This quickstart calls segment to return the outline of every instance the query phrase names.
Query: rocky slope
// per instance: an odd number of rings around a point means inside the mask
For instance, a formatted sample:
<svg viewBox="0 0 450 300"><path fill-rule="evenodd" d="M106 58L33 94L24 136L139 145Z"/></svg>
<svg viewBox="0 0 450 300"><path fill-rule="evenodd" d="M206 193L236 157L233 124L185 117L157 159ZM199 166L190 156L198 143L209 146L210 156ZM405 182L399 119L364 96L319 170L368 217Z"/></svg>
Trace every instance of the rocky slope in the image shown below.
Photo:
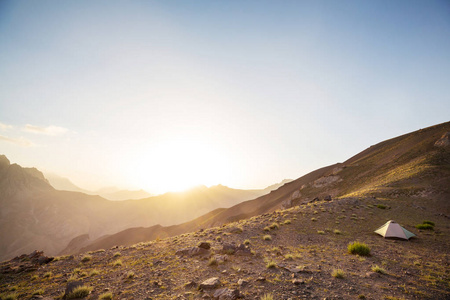
<svg viewBox="0 0 450 300"><path fill-rule="evenodd" d="M5 299L30 299L34 293L36 299L51 299L72 298L67 286L82 285L86 294L78 297L88 299L446 299L450 297L449 286L449 219L426 208L427 199L417 198L418 207L410 206L408 198L378 199L361 197L336 199L329 201L322 200L264 214L221 226L128 246L115 246L71 256L47 257L40 253L24 255L0 264L0 295ZM418 236L408 241L384 239L372 231L390 219L394 219ZM370 256L351 255L348 251L348 244L356 241L364 242L370 249ZM425 220L435 222L434 230L419 230L414 227Z"/></svg>
<svg viewBox="0 0 450 300"><path fill-rule="evenodd" d="M263 214L272 212L278 209L292 207L299 204L307 204L318 200L366 197L375 197L379 199L407 199L406 205L417 207L425 205L430 211L450 216L450 149L448 143L450 128L450 122L412 132L411 133L382 142L367 149L344 162L321 168L284 185L278 189L256 199L243 202L228 209L217 211L210 215L176 226L167 227L131 228L113 235L102 237L93 242L80 245L79 251L95 250L113 245L130 245L138 242L221 225ZM426 205L421 201L426 200ZM70 250L76 251L76 247Z"/></svg>

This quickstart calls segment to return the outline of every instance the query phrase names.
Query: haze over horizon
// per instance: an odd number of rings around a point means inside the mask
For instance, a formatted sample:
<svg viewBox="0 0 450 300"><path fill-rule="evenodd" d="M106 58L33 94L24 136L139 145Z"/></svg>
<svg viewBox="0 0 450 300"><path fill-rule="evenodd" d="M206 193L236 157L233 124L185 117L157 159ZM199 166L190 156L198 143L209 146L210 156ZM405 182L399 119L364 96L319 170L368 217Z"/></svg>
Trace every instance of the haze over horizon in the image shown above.
<svg viewBox="0 0 450 300"><path fill-rule="evenodd" d="M132 189L144 189L152 193L182 190L193 186L222 184L235 188L263 188L287 178L297 178L315 169L344 160L375 143L422 128L449 121L450 95L450 7L449 1L338 1L248 1L244 2L166 1L101 2L97 1L1 1L0 9L0 154L4 154L14 163L67 177L82 188L93 190L108 186Z"/></svg>

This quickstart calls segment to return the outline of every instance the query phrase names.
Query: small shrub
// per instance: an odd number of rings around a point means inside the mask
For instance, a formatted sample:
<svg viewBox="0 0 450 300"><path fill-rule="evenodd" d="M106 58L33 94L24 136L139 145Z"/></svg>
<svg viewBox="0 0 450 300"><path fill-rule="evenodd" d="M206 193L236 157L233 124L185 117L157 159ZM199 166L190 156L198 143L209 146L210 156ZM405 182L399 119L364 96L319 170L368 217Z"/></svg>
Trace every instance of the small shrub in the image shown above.
<svg viewBox="0 0 450 300"><path fill-rule="evenodd" d="M18 290L18 286L13 286L8 289L11 291L17 291Z"/></svg>
<svg viewBox="0 0 450 300"><path fill-rule="evenodd" d="M83 298L89 295L93 288L82 285L84 286L79 286L75 288L72 292L66 295L66 299L72 299Z"/></svg>
<svg viewBox="0 0 450 300"><path fill-rule="evenodd" d="M46 272L43 276L44 278L48 278L52 277L53 273L52 275L52 272Z"/></svg>
<svg viewBox="0 0 450 300"><path fill-rule="evenodd" d="M286 225L291 224L291 220L287 219L289 220L285 220L284 223Z"/></svg>
<svg viewBox="0 0 450 300"><path fill-rule="evenodd" d="M115 261L111 264L115 267L122 266L123 264L121 260L119 259Z"/></svg>
<svg viewBox="0 0 450 300"><path fill-rule="evenodd" d="M133 279L135 277L135 273L133 271L129 271L126 276L126 279Z"/></svg>
<svg viewBox="0 0 450 300"><path fill-rule="evenodd" d="M348 252L351 254L355 254L363 256L369 256L370 254L370 249L366 244L358 242L348 243Z"/></svg>
<svg viewBox="0 0 450 300"><path fill-rule="evenodd" d="M312 221L314 222L318 220L315 218L311 218L311 222Z"/></svg>
<svg viewBox="0 0 450 300"><path fill-rule="evenodd" d="M83 262L87 262L92 260L92 256L90 255L86 255L80 260Z"/></svg>
<svg viewBox="0 0 450 300"><path fill-rule="evenodd" d="M97 299L102 300L112 300L113 298L113 296L111 292L106 292L108 293L104 293L98 296L100 297Z"/></svg>
<svg viewBox="0 0 450 300"><path fill-rule="evenodd" d="M332 275L333 277L341 279L345 277L345 274L343 270L341 269L334 269L332 273Z"/></svg>
<svg viewBox="0 0 450 300"><path fill-rule="evenodd" d="M276 247L274 247L270 250L273 252L280 252L281 251L280 248Z"/></svg>
<svg viewBox="0 0 450 300"><path fill-rule="evenodd" d="M43 295L44 294L44 290L43 289L39 289L35 291L32 293L33 296L38 295Z"/></svg>
<svg viewBox="0 0 450 300"><path fill-rule="evenodd" d="M374 272L382 274L386 274L386 273L385 269L382 268L377 265L373 266L372 266L371 270Z"/></svg>
<svg viewBox="0 0 450 300"><path fill-rule="evenodd" d="M336 228L333 232L336 234L339 234L337 235L341 234L341 231L337 229Z"/></svg>
<svg viewBox="0 0 450 300"><path fill-rule="evenodd" d="M376 207L380 209L386 209L386 206L381 204L377 204Z"/></svg>
<svg viewBox="0 0 450 300"><path fill-rule="evenodd" d="M267 241L271 241L272 239L273 238L269 235L265 235L263 238L263 240Z"/></svg>
<svg viewBox="0 0 450 300"><path fill-rule="evenodd" d="M265 226L263 230L267 232L271 230L270 229L267 225L266 228Z"/></svg>
<svg viewBox="0 0 450 300"><path fill-rule="evenodd" d="M325 231L321 230L320 230L317 231L318 234L323 234L321 235L325 234Z"/></svg>
<svg viewBox="0 0 450 300"><path fill-rule="evenodd" d="M117 253L114 253L113 257L120 257L121 255L121 253L119 252L115 252Z"/></svg>
<svg viewBox="0 0 450 300"><path fill-rule="evenodd" d="M244 245L248 245L252 243L249 241L251 240L247 239L243 242Z"/></svg>
<svg viewBox="0 0 450 300"><path fill-rule="evenodd" d="M272 300L274 299L272 295L273 294L265 294L259 299L264 300Z"/></svg>
<svg viewBox="0 0 450 300"><path fill-rule="evenodd" d="M272 268L276 268L277 266L277 264L273 261L269 261L268 263L267 261L266 268L268 269Z"/></svg>
<svg viewBox="0 0 450 300"><path fill-rule="evenodd" d="M274 222L275 223L273 223L268 227L271 229L279 229L279 224Z"/></svg>
<svg viewBox="0 0 450 300"><path fill-rule="evenodd" d="M428 220L424 221L423 220L423 224L428 224L432 226L435 226L435 223L431 221L426 221Z"/></svg>
<svg viewBox="0 0 450 300"><path fill-rule="evenodd" d="M99 271L96 269L94 269L90 271L89 276L91 277L99 274Z"/></svg>
<svg viewBox="0 0 450 300"><path fill-rule="evenodd" d="M218 265L218 261L213 257L208 261L208 266L216 266Z"/></svg>
<svg viewBox="0 0 450 300"><path fill-rule="evenodd" d="M285 257L285 259L289 260L293 260L294 258L295 257L291 254L287 254L283 257Z"/></svg>
<svg viewBox="0 0 450 300"><path fill-rule="evenodd" d="M360 299L366 299L365 295L361 294L357 297Z"/></svg>
<svg viewBox="0 0 450 300"><path fill-rule="evenodd" d="M428 230L434 230L434 227L432 225L428 224L419 224L415 226L417 229Z"/></svg>
<svg viewBox="0 0 450 300"><path fill-rule="evenodd" d="M18 298L18 294L15 292L2 297L2 300L16 300Z"/></svg>

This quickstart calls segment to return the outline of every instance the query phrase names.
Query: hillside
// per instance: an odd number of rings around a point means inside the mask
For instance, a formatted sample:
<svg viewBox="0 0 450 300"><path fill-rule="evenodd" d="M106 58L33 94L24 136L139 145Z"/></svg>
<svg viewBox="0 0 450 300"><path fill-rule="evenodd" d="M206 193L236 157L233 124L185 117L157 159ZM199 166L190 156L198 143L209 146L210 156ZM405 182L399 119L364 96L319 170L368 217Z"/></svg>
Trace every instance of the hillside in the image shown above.
<svg viewBox="0 0 450 300"><path fill-rule="evenodd" d="M237 190L222 186L217 186L209 188L200 187L185 193L169 193L162 195L138 200L116 201L109 201L99 196L89 195L83 193L57 190L52 187L40 171L34 168L23 168L16 164L11 164L5 156L0 156L0 260L6 259L38 249L42 249L49 254L55 255L64 249L72 239L83 236L80 240L87 242L105 235L116 233L131 227L142 226L146 227L160 224L165 226L183 223L220 207L229 207L245 200L251 199L266 193L266 190Z"/></svg>
<svg viewBox="0 0 450 300"><path fill-rule="evenodd" d="M394 201L405 201L405 205L413 207L424 207L432 213L450 215L450 152L448 132L450 132L450 121L388 140L372 146L344 162L321 168L284 185L278 189L256 199L243 202L228 209L219 212L207 218L201 218L178 226L165 228L161 227L127 229L126 234L122 233L101 238L91 244L84 244L79 247L80 251L94 250L108 247L112 245L131 245L138 242L160 237L170 236L196 229L203 229L245 219L284 208L288 208L301 204L307 204L319 200L329 199L360 198L374 198L389 205ZM145 235L145 240L139 238Z"/></svg>
<svg viewBox="0 0 450 300"><path fill-rule="evenodd" d="M275 299L447 299L450 295L448 285L450 274L448 250L450 246L448 218L429 210L408 205L408 199L382 200L371 198L348 198L329 201L321 200L283 210L279 210L221 226L128 246L113 246L86 253L49 258L39 253L24 255L0 264L0 294L4 297L15 297L28 300L33 294L50 299L62 299L68 285L82 284L86 293L80 298L95 299L261 299L270 295ZM408 241L384 239L372 231L390 219L394 219L418 236ZM364 242L370 249L370 256L349 255L347 245L355 241ZM434 230L419 230L414 227L425 220L435 222ZM147 239L145 231L141 231L141 239ZM225 210L219 210L208 216L212 217Z"/></svg>

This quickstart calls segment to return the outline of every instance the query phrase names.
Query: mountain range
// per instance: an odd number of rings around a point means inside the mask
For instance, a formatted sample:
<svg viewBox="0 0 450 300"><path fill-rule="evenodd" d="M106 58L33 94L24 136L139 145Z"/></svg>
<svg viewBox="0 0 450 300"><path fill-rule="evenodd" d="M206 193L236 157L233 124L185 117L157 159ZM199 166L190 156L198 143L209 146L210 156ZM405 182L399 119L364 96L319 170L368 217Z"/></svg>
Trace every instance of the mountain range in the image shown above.
<svg viewBox="0 0 450 300"><path fill-rule="evenodd" d="M259 190L238 190L219 185L208 188L204 186L198 187L184 193L167 193L162 195L135 200L117 201L109 201L98 195L90 195L82 192L66 191L55 189L39 170L35 168L23 168L16 164L11 164L5 155L0 155L0 162L0 260L37 249L41 249L50 254L56 254L63 250L71 240L80 236L85 239L95 239L108 234L113 234L125 229L138 226L149 226L160 224L165 226L183 223L220 207L229 207L246 200L252 199L269 192L275 186Z"/></svg>
<svg viewBox="0 0 450 300"><path fill-rule="evenodd" d="M116 187L108 187L93 191L88 190L81 188L73 183L70 179L58 175L54 173L44 173L45 177L48 181L55 189L69 191L80 192L91 195L98 195L108 200L117 201L126 200L147 198L153 196L145 190L121 190Z"/></svg>

